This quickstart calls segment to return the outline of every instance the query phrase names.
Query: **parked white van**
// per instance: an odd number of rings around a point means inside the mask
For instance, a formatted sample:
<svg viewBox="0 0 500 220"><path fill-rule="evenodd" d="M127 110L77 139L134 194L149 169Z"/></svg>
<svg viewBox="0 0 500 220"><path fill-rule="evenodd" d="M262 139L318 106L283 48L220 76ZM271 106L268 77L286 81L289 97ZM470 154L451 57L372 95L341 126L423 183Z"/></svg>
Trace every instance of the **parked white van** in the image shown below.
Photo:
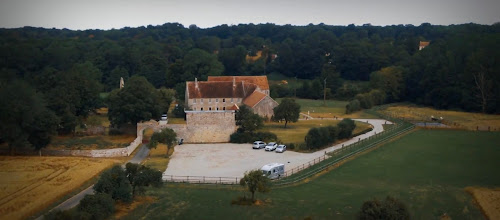
<svg viewBox="0 0 500 220"><path fill-rule="evenodd" d="M285 164L275 163L270 163L272 164L267 164L262 167L261 170L264 176L266 176L271 179L274 179L279 178L284 175L284 170L285 172L284 165Z"/></svg>

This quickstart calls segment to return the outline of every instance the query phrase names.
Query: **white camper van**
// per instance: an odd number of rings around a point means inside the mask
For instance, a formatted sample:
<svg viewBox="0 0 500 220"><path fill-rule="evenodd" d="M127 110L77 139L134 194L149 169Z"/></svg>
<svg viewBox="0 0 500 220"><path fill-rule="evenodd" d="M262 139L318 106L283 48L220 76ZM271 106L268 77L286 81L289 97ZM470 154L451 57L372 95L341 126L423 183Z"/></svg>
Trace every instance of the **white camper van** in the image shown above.
<svg viewBox="0 0 500 220"><path fill-rule="evenodd" d="M264 176L266 176L271 179L275 179L280 177L284 175L285 170L284 168L284 164L276 163L272 163L270 164L265 165L261 168L261 172L262 170Z"/></svg>

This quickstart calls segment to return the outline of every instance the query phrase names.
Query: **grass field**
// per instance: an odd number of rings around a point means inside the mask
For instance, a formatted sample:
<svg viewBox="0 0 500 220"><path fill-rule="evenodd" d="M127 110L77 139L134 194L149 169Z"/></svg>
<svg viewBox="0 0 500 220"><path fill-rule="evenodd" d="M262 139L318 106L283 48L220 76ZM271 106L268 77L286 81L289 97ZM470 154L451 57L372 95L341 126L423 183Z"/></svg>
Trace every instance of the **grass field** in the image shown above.
<svg viewBox="0 0 500 220"><path fill-rule="evenodd" d="M386 110L382 111L387 114L392 115L399 117L403 117L409 120L424 121L431 121L431 116L438 117L436 118L443 117L450 125L455 123L470 130L476 130L478 126L483 130L487 130L489 126L491 130L495 130L500 131L500 115L496 115L476 113L455 111L443 110L437 110L432 108L426 107L421 107L413 105L407 104L400 104L402 105L390 106Z"/></svg>
<svg viewBox="0 0 500 220"><path fill-rule="evenodd" d="M413 219L438 219L445 214L453 219L483 219L480 209L474 204L472 196L465 191L467 186L500 187L500 177L498 173L500 150L498 146L500 139L499 133L437 130L418 130L344 164L340 167L322 175L304 184L274 189L269 194L257 194L257 199L261 200L261 206L243 206L231 205L231 200L243 195L243 191L222 187L179 185L168 185L159 189L152 189L148 194L159 198L156 202L140 206L124 219L146 218L151 219L236 219L303 219L309 217L313 219L354 219L364 201L375 198L383 199L388 195L398 198L408 206Z"/></svg>
<svg viewBox="0 0 500 220"><path fill-rule="evenodd" d="M337 125L340 120L325 120L316 119L312 120L300 120L295 123L288 123L286 128L284 128L284 123L272 122L267 122L263 128L258 131L268 131L276 134L279 139L284 143L296 143L296 144L304 142L304 139L310 129L314 127L323 127L332 125L333 126ZM370 127L372 125L356 121L356 129L352 132L357 133Z"/></svg>
<svg viewBox="0 0 500 220"><path fill-rule="evenodd" d="M331 118L335 117L344 118L359 118L374 119L379 117L369 114L363 111L359 111L351 114L345 114L345 106L349 103L346 101L326 100L326 107L324 104L323 100L301 99L295 99L297 103L301 106L301 113L308 114L314 118ZM277 102L281 102L282 99L277 99Z"/></svg>
<svg viewBox="0 0 500 220"><path fill-rule="evenodd" d="M103 170L114 164L123 161L116 159L100 159L69 157L0 157L0 219L24 219L44 209L57 200L67 194L76 189L99 174Z"/></svg>
<svg viewBox="0 0 500 220"><path fill-rule="evenodd" d="M166 156L167 150L167 146L164 144L161 144L161 143L157 145L157 148L154 148L150 150L149 157L145 160L143 164L154 169L164 172L166 169L170 158ZM173 154L174 150L174 148L170 148L168 154L169 156Z"/></svg>

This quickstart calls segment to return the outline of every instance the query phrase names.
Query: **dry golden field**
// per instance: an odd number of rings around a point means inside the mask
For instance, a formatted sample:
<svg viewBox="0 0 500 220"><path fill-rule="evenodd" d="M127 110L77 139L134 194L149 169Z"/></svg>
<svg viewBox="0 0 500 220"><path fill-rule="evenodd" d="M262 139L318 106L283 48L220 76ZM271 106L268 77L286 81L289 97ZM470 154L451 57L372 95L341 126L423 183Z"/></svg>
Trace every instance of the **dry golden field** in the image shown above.
<svg viewBox="0 0 500 220"><path fill-rule="evenodd" d="M24 219L46 208L54 202L81 186L86 182L100 174L100 172L116 163L120 163L124 161L117 159L101 159L70 157L18 157L0 156L0 219Z"/></svg>
<svg viewBox="0 0 500 220"><path fill-rule="evenodd" d="M471 193L474 198L480 207L482 211L488 218L489 219L493 220L494 219L500 219L500 188L492 189L476 187L467 187L466 190L467 192Z"/></svg>
<svg viewBox="0 0 500 220"><path fill-rule="evenodd" d="M446 110L437 110L432 108L426 107L420 107L409 105L398 105L389 107L383 111L383 113L394 116L399 117L403 117L409 120L426 121L430 121L432 116L437 117L435 118L443 117L445 123L452 126L456 124L457 127L461 127L470 130L476 130L478 127L482 130L487 130L489 126L491 130L500 130L500 115L485 114L477 113L465 112Z"/></svg>

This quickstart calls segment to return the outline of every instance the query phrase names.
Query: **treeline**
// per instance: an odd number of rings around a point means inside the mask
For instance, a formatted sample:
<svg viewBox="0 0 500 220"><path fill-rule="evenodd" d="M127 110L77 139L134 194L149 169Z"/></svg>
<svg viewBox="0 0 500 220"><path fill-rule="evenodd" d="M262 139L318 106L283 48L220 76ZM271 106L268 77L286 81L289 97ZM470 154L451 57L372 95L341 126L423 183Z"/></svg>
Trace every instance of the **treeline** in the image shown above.
<svg viewBox="0 0 500 220"><path fill-rule="evenodd" d="M17 29L0 29L0 70L2 74L28 79L32 79L44 73L70 72L77 65L85 64L87 68L101 85L100 91L110 91L118 87L119 77L143 76L156 87L176 88L178 98L183 99L185 81L197 78L204 80L209 75L258 75L274 73L290 77L313 80L311 85L303 85L301 89L285 92L277 96L294 95L307 98L321 98L323 85L326 79L327 96L348 100L360 93L368 93L372 88L351 81L369 81L372 73L391 66L403 67L402 76L405 89L396 101L405 100L441 108L457 108L471 111L498 112L500 90L494 86L500 82L498 64L500 47L499 42L500 24L486 25L468 24L445 26L438 26L425 23L419 26L407 25L397 25L381 27L368 24L360 26L349 25L345 26L313 25L301 26L262 24L223 25L206 29L199 28L194 25L185 27L177 23L168 23L163 25L103 31L99 30L75 31L26 27ZM418 51L419 40L432 42L424 50Z"/></svg>

